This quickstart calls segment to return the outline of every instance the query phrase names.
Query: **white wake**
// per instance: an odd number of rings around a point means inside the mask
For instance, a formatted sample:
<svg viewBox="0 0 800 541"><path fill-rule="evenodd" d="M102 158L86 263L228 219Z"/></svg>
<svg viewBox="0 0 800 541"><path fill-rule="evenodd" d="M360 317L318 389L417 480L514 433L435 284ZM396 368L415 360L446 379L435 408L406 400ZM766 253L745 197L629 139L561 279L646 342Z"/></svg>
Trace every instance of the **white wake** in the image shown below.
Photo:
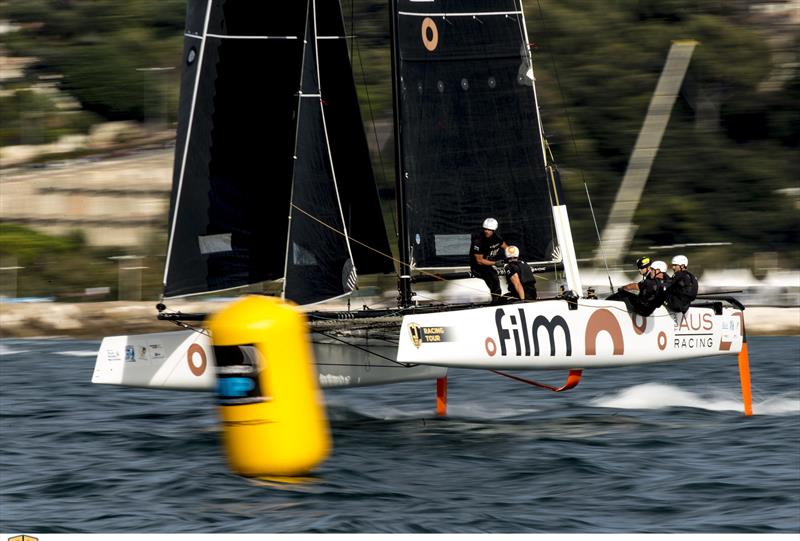
<svg viewBox="0 0 800 541"><path fill-rule="evenodd" d="M31 350L16 350L11 348L4 344L0 344L0 357L20 354L22 353L26 353Z"/></svg>
<svg viewBox="0 0 800 541"><path fill-rule="evenodd" d="M596 398L592 402L593 406L623 409L660 409L672 407L690 407L715 411L743 411L741 395L730 392L711 391L708 395L702 395L673 386L656 383L647 383L624 389L613 395ZM783 396L779 396L761 400L754 398L753 403L753 413L764 415L796 414L800 413L800 399Z"/></svg>
<svg viewBox="0 0 800 541"><path fill-rule="evenodd" d="M99 351L96 350L78 350L74 351L65 351L56 353L59 355L81 357L96 357Z"/></svg>

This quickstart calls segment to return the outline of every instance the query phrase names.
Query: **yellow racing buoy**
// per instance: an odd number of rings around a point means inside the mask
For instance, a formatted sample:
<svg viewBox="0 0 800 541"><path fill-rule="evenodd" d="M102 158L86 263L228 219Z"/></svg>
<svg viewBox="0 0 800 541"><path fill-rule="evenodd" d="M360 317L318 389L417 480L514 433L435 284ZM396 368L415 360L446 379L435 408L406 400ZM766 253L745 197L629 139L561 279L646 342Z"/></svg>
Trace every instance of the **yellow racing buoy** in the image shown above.
<svg viewBox="0 0 800 541"><path fill-rule="evenodd" d="M318 383L305 315L291 304L278 299L260 296L247 296L232 303L210 317L208 324L214 348L218 387L217 391L223 427L224 443L231 468L237 473L247 476L294 476L306 474L330 454L331 440L321 392Z"/></svg>

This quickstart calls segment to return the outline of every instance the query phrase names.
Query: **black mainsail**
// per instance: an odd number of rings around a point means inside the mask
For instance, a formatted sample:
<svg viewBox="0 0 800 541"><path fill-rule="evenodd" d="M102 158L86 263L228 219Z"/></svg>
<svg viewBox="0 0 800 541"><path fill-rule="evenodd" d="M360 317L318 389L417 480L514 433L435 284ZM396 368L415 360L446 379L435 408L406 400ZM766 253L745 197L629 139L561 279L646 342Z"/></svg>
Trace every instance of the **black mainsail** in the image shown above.
<svg viewBox="0 0 800 541"><path fill-rule="evenodd" d="M529 50L522 9L519 0L442 0L434 2L396 0L395 43L399 76L396 88L399 98L401 177L412 262L419 268L466 266L470 235L488 215L500 220L502 237L519 247L526 261L551 261L554 237L552 205L553 200L547 177Z"/></svg>
<svg viewBox="0 0 800 541"><path fill-rule="evenodd" d="M325 2L326 38L337 36L319 55L314 1L273 3L238 0L190 0L188 4L178 129L170 213L170 234L164 281L166 298L223 290L285 277L285 297L304 305L344 294L353 288L355 276L344 232L386 254L389 250L357 104L338 2ZM392 262L376 252L360 248L352 252L359 272L386 272L393 269ZM331 124L324 124L326 89L319 83L319 75L331 69L339 71L330 80ZM329 145L331 133L348 141ZM317 68L319 58L329 63L331 68ZM378 210L360 213L361 206ZM345 172L336 177L337 166Z"/></svg>

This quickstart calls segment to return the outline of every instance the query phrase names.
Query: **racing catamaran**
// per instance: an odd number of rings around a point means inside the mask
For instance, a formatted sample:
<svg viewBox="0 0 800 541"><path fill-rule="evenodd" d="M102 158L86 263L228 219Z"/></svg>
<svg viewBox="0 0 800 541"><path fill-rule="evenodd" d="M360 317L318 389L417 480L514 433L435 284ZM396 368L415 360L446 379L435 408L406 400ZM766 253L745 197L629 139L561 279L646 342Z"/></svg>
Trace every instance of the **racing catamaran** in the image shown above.
<svg viewBox="0 0 800 541"><path fill-rule="evenodd" d="M232 289L272 280L281 284L280 297L305 309L320 383L323 388L390 383L418 379L444 380L448 367L479 369L565 369L568 383L551 389L561 391L578 385L583 369L625 366L740 353L745 341L743 306L733 298L707 298L692 305L686 313L670 313L662 305L648 318L631 313L623 302L589 298L583 291L558 169L541 128L532 59L521 0L392 0L391 20L397 226L396 259L392 258L353 79L341 9L338 1L240 2L233 0L188 0L164 290L164 300ZM200 323L206 315L170 312L160 303L158 318L199 327L173 332L104 338L96 362L93 383L213 391L216 381L213 341ZM489 214L501 221L504 238L517 246L536 272L552 272L563 291L556 297L509 305L422 303L414 296L413 283L466 277L471 229ZM357 287L359 275L397 272L398 305L388 309L323 309L325 302L349 296Z"/></svg>

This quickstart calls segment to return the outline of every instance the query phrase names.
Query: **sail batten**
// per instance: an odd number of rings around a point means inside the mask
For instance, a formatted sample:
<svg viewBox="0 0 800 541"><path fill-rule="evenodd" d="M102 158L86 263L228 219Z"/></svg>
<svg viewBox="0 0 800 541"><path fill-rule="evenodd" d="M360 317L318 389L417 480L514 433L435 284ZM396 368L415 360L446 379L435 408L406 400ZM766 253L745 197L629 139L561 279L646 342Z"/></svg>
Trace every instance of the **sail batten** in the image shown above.
<svg viewBox="0 0 800 541"><path fill-rule="evenodd" d="M279 36L257 35L242 35L220 34L207 34L207 37L219 39L233 39L256 40L264 39L267 40L296 40L301 38L297 36Z"/></svg>

